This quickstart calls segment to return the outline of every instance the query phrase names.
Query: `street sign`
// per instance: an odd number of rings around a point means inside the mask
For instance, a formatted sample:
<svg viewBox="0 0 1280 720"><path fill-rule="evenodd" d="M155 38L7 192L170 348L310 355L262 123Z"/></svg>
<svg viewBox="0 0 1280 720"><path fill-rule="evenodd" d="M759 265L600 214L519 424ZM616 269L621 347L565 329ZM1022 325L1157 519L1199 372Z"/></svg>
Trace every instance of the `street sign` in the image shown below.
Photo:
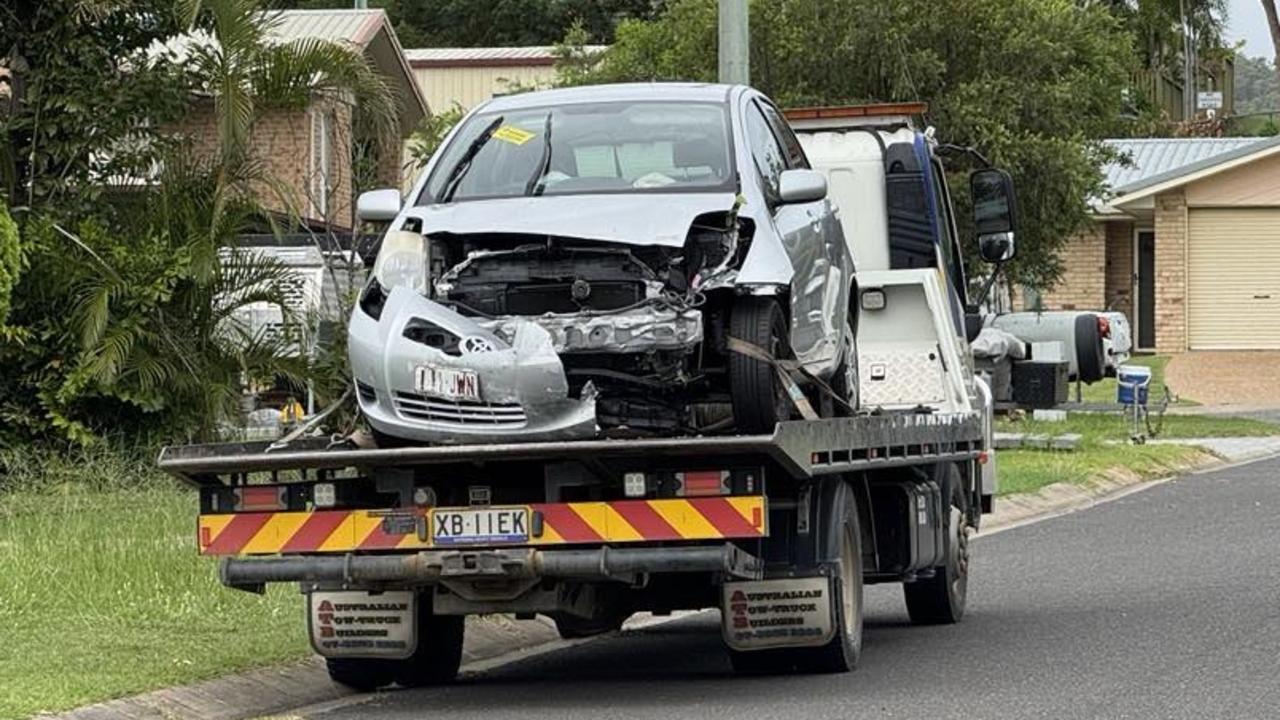
<svg viewBox="0 0 1280 720"><path fill-rule="evenodd" d="M1223 106L1223 93L1218 90L1213 92L1197 92L1197 109L1221 109Z"/></svg>

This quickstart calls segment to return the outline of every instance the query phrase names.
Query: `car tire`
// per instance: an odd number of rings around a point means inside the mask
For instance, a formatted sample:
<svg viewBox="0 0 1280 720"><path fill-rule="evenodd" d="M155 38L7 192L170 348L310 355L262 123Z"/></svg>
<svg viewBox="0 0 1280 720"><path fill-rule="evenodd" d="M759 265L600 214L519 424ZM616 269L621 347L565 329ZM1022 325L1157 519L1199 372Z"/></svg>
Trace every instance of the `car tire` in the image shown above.
<svg viewBox="0 0 1280 720"><path fill-rule="evenodd" d="M1094 383L1104 378L1106 373L1105 352L1098 325L1098 315L1086 313L1075 318L1074 331L1078 379L1085 383Z"/></svg>
<svg viewBox="0 0 1280 720"><path fill-rule="evenodd" d="M829 384L832 390L849 404L847 408L831 402L834 412L828 416L847 416L858 410L860 406L859 366L858 366L856 341L852 341L847 348L845 356L833 374ZM846 331L852 338L855 331L850 327L846 326Z"/></svg>
<svg viewBox="0 0 1280 720"><path fill-rule="evenodd" d="M793 648L747 651L730 650L730 661L736 673L743 674L775 674L795 671L811 673L838 673L854 670L860 658L863 626L863 586L860 521L853 487L842 481L837 481L830 492L822 494L822 501L826 506L818 515L834 514L830 522L822 525L829 527L820 543L823 547L822 556L833 560L837 571L834 578L832 600L836 608L834 637L824 645L808 648Z"/></svg>
<svg viewBox="0 0 1280 720"><path fill-rule="evenodd" d="M728 364L730 392L736 429L742 433L771 433L776 424L791 418L792 402L771 363L731 351ZM744 296L738 299L730 314L730 336L763 349L778 359L788 359L792 355L789 340L789 323L782 305L771 297Z"/></svg>
<svg viewBox="0 0 1280 720"><path fill-rule="evenodd" d="M904 597L911 622L920 625L953 624L961 620L965 612L969 563L968 503L962 486L960 468L954 463L946 463L937 467L936 474L942 485L942 496L947 499L947 513L944 518L946 544L944 564L934 567L934 576L904 583Z"/></svg>

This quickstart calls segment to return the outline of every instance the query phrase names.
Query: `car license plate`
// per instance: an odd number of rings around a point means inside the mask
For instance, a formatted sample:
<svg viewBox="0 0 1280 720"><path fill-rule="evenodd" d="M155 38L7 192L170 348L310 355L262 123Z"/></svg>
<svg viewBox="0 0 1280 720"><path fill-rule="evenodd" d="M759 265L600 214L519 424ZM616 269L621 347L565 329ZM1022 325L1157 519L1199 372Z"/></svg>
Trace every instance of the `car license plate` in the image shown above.
<svg viewBox="0 0 1280 720"><path fill-rule="evenodd" d="M474 371L426 366L418 366L415 371L415 388L420 393L458 400L468 400L477 401L481 400L478 376Z"/></svg>
<svg viewBox="0 0 1280 720"><path fill-rule="evenodd" d="M435 545L496 544L514 544L527 542L529 537L529 509L525 507L493 507L469 509L435 509L432 513L433 540Z"/></svg>

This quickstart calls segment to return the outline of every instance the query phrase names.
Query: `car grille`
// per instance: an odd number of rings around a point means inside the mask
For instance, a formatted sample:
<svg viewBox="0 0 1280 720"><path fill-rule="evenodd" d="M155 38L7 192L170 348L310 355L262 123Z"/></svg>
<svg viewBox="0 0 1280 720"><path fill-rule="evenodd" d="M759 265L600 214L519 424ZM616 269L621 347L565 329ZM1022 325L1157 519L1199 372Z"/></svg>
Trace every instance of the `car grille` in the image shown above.
<svg viewBox="0 0 1280 720"><path fill-rule="evenodd" d="M395 401L397 409L402 416L409 419L465 425L480 425L498 427L514 427L523 425L527 419L522 406L518 403L492 403L468 401L457 401L430 397L415 393L395 392Z"/></svg>

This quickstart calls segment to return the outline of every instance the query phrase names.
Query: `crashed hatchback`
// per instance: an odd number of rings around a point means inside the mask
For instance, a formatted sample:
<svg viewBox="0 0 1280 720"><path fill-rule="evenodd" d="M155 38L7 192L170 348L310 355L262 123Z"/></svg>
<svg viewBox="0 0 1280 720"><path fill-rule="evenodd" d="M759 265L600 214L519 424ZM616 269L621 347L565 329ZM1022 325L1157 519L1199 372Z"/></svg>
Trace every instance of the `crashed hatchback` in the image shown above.
<svg viewBox="0 0 1280 720"><path fill-rule="evenodd" d="M382 442L460 443L699 433L764 432L800 411L831 415L856 408L852 261L822 175L810 169L800 145L772 102L749 87L716 85L636 84L532 92L493 100L474 109L444 141L404 205L394 189L365 193L358 202L361 219L391 221L369 281L360 296L349 326L349 351L360 407Z"/></svg>

